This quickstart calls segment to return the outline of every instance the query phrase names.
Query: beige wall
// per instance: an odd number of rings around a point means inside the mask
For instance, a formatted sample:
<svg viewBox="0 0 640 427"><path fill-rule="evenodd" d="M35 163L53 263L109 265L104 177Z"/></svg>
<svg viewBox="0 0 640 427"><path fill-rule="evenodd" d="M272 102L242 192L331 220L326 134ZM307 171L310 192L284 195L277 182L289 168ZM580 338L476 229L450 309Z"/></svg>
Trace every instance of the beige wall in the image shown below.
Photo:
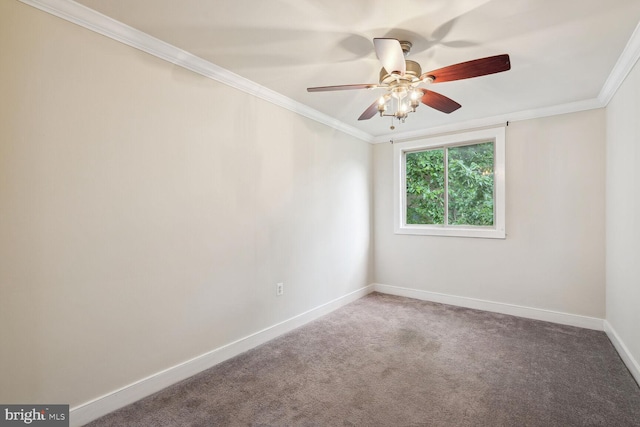
<svg viewBox="0 0 640 427"><path fill-rule="evenodd" d="M605 125L604 109L511 123L506 130L506 218L507 236L506 240L404 235L393 234L393 152L391 144L381 144L374 147L374 192L375 280L382 284L588 316L603 318L605 313L604 227Z"/></svg>
<svg viewBox="0 0 640 427"><path fill-rule="evenodd" d="M0 403L48 402L74 406L277 323L371 283L371 146L327 127L136 50L15 1L1 1L0 6L0 352ZM275 297L275 282L285 283L285 296Z"/></svg>
<svg viewBox="0 0 640 427"><path fill-rule="evenodd" d="M607 107L607 171L606 182L607 198L606 221L607 232L606 247L606 268L607 288L606 319L626 346L630 354L635 359L637 375L640 362L640 168L640 65L637 63Z"/></svg>

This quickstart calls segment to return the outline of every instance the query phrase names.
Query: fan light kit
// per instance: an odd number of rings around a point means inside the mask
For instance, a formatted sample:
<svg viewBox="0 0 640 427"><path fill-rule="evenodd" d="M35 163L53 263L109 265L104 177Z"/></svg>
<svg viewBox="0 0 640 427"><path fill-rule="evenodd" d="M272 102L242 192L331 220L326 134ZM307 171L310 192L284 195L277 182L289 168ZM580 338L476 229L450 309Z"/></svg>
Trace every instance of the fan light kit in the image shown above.
<svg viewBox="0 0 640 427"><path fill-rule="evenodd" d="M417 62L405 59L413 45L407 41L400 41L390 38L373 38L376 55L383 67L380 72L379 84L358 84L316 87L308 88L308 92L336 91L343 90L385 88L386 92L363 112L357 120L367 120L371 118L377 113L382 117L392 117L391 130L396 129L392 121L396 119L403 124L409 113L415 112L420 102L435 109L448 114L460 108L460 104L445 96L419 86L423 84L431 84L477 77L506 71L510 69L510 60L509 55L505 54L465 62L423 73L421 67Z"/></svg>

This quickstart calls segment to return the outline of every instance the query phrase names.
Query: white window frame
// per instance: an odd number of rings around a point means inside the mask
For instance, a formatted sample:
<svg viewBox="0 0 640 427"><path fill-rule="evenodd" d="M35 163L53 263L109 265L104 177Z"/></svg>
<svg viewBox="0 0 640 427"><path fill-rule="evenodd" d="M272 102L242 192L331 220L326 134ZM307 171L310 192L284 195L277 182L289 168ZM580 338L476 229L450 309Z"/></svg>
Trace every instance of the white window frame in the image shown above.
<svg viewBox="0 0 640 427"><path fill-rule="evenodd" d="M505 224L505 127L493 128L441 136L394 144L394 230L396 234L467 237L504 239L506 235ZM431 149L476 144L474 143L494 142L494 226L432 225L412 224L406 224L406 153Z"/></svg>

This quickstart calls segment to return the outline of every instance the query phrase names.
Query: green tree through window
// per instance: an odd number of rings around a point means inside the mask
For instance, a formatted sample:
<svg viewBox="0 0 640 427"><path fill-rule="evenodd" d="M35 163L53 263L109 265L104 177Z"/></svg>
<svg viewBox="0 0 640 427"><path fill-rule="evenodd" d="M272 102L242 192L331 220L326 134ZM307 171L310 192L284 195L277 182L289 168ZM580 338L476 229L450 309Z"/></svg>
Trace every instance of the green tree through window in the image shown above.
<svg viewBox="0 0 640 427"><path fill-rule="evenodd" d="M433 149L406 153L406 224L432 224L441 225L445 224L445 208L447 212L447 225L494 226L494 145L492 141L478 144Z"/></svg>
<svg viewBox="0 0 640 427"><path fill-rule="evenodd" d="M444 149L435 149L424 151L406 153L406 206L407 224L443 224L444 218Z"/></svg>

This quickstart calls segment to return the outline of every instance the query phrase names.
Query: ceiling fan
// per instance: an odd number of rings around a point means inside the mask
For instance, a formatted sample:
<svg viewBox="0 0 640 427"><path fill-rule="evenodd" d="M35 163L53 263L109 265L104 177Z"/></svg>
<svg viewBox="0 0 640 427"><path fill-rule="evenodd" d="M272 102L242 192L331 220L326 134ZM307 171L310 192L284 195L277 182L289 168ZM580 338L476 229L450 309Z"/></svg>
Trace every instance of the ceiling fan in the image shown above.
<svg viewBox="0 0 640 427"><path fill-rule="evenodd" d="M505 54L478 59L460 63L424 73L417 62L404 59L410 52L412 44L407 41L401 41L391 38L374 38L373 41L376 54L383 67L380 72L379 84L355 84L306 88L308 92L338 91L343 90L384 88L387 92L368 107L357 120L368 120L378 113L381 117L388 116L392 117L392 131L394 118L404 122L408 114L416 111L420 101L426 105L440 111L448 114L462 107L459 103L443 95L419 86L423 84L438 83L472 78L506 71L510 69L510 60L509 55Z"/></svg>

